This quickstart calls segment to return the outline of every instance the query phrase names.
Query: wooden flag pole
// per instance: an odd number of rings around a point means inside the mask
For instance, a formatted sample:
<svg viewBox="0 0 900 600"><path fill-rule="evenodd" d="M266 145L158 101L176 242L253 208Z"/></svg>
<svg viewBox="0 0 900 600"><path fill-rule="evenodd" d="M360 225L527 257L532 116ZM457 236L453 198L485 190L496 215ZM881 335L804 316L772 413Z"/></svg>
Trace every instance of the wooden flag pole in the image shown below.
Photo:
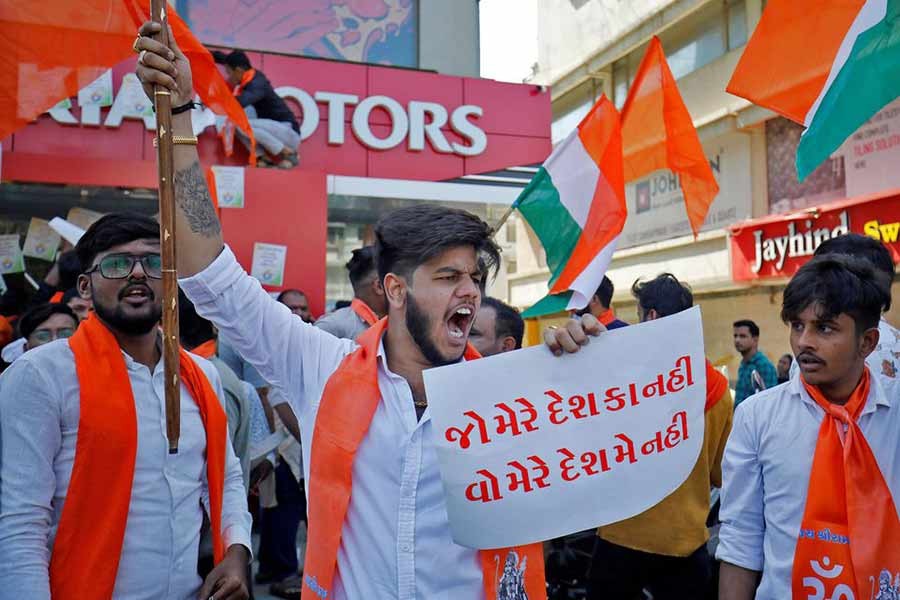
<svg viewBox="0 0 900 600"><path fill-rule="evenodd" d="M505 212L501 217L496 224L492 229L491 237L495 237L499 230L505 223L513 213L517 207L515 201Z"/></svg>
<svg viewBox="0 0 900 600"><path fill-rule="evenodd" d="M180 433L180 416L179 329L177 303L178 291L176 268L173 143L172 132L171 96L168 90L158 85L153 88L157 125L157 149L159 184L159 202L163 295L163 350L166 416L166 430L170 455L177 453ZM151 0L151 19L162 25L161 32L153 37L168 47L170 42L165 0Z"/></svg>

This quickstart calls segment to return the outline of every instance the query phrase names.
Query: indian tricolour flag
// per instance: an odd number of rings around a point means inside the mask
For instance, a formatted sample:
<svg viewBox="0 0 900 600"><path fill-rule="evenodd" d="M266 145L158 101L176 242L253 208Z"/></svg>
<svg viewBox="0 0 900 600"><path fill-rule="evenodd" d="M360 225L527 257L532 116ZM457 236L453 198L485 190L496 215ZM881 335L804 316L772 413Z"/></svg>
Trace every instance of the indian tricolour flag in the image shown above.
<svg viewBox="0 0 900 600"><path fill-rule="evenodd" d="M603 95L574 131L558 145L514 204L538 236L546 252L548 266L551 272L550 294L523 313L526 317L557 312L568 309L580 309L587 305L603 278L609 264L627 215L624 187L621 132L619 115L612 103Z"/></svg>
<svg viewBox="0 0 900 600"><path fill-rule="evenodd" d="M729 92L748 99L805 126L797 154L797 170L801 180L831 155L857 129L882 108L900 95L900 0L770 0L727 88Z"/></svg>

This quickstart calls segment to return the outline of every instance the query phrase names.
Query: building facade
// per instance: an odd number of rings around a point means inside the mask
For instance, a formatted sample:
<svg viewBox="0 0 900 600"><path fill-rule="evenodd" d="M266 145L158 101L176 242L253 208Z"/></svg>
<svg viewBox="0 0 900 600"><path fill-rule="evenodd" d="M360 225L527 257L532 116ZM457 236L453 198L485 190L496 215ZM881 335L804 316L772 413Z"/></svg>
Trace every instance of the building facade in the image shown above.
<svg viewBox="0 0 900 600"><path fill-rule="evenodd" d="M553 112L552 138L554 145L570 133L602 93L622 107L650 38L658 36L721 189L697 238L691 235L677 178L666 170L625 185L629 216L608 274L615 285L614 307L620 317L633 323L638 318L630 289L634 281L668 271L691 285L703 313L707 357L728 369L734 379L739 359L732 346L732 322L746 317L755 320L762 330L761 349L773 360L790 351L787 328L779 321L781 293L791 272L778 268L752 272L752 257L738 250L760 235L752 231L798 220L809 221L805 228L824 229L815 223L834 202L856 204L855 198L872 193L870 209L877 211L897 260L900 252L892 225L900 215L900 176L888 164L900 157L896 149L900 124L900 104L887 107L854 135L843 148L802 183L798 181L793 159L802 128L725 91L726 84L764 9L765 0L546 0L538 3L539 62L532 82L551 88ZM517 306L528 306L545 294L548 274L539 244L523 220L516 221L517 272L508 279L508 296ZM874 218L852 223L849 230L872 231Z"/></svg>
<svg viewBox="0 0 900 600"><path fill-rule="evenodd" d="M387 210L424 202L466 208L492 223L497 221L519 192L488 174L542 161L550 152L550 96L535 86L479 79L478 1L392 0L374 2L326 3L316 0L276 3L247 0L179 0L173 4L202 42L212 47L245 49L254 67L262 70L299 119L301 139L299 168L284 170L247 167L247 151L236 143L234 153L227 157L213 126L198 133L202 166L238 167L244 193L240 207L219 206L225 237L248 272L263 259L283 265L283 275L263 282L271 292L294 286L307 292L315 315L353 296L344 266L352 250L372 241L372 226ZM24 241L32 219L66 218L85 226L100 213L126 209L151 214L156 213L155 117L134 76L134 57L112 67L110 101L91 105L71 97L1 143L0 232ZM10 285L27 285L17 263L6 269L0 255L0 273ZM509 264L515 264L512 228L497 232ZM51 263L26 256L25 271L39 280ZM497 280L498 289L506 289L505 269ZM202 115L194 114L195 128Z"/></svg>

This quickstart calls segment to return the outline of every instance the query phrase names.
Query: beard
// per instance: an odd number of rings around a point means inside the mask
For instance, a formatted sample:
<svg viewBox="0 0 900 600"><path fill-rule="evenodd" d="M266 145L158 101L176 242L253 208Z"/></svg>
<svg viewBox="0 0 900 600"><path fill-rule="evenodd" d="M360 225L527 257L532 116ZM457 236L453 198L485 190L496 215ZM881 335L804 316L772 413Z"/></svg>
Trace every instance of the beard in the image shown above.
<svg viewBox="0 0 900 600"><path fill-rule="evenodd" d="M96 297L92 297L94 311L107 325L126 335L141 335L149 333L160 321L162 314L162 307L160 303L155 302L155 295L149 289L151 310L146 314L139 316L132 316L126 315L123 307L119 303L112 307L105 306Z"/></svg>
<svg viewBox="0 0 900 600"><path fill-rule="evenodd" d="M421 309L411 293L408 293L405 315L407 328L411 336L427 361L434 367L442 366L459 362L462 356L448 359L442 355L429 335L432 323L432 319Z"/></svg>

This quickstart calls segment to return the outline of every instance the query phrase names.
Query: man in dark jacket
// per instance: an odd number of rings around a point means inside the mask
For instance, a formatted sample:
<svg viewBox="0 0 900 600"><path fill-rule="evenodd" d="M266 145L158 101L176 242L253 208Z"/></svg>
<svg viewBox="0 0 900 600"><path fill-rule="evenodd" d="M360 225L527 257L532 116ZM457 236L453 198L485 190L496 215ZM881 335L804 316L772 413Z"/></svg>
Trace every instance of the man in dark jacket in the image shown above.
<svg viewBox="0 0 900 600"><path fill-rule="evenodd" d="M295 116L284 101L275 91L266 76L260 71L253 68L248 57L243 51L235 50L227 54L220 51L212 52L216 62L224 65L229 83L234 86L234 94L247 113L257 144L257 151L262 164L284 168L290 168L298 165L297 149L300 142L299 125ZM246 138L238 132L241 139L246 142Z"/></svg>

